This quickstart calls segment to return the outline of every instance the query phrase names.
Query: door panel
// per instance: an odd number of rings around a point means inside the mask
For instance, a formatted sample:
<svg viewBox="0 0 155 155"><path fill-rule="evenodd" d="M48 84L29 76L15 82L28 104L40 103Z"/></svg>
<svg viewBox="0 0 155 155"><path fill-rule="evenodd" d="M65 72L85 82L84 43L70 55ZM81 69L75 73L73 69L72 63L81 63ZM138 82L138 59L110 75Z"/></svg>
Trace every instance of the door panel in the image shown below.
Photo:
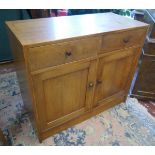
<svg viewBox="0 0 155 155"><path fill-rule="evenodd" d="M64 116L80 109L84 107L85 105L85 96L87 80L88 71L89 70L85 69L83 70L82 70L64 75L54 78L49 79L44 81L43 86L45 98L45 110L47 121L49 122Z"/></svg>
<svg viewBox="0 0 155 155"><path fill-rule="evenodd" d="M93 88L89 89L86 87L90 84L89 83L88 77L91 71L90 62L87 62L79 64L77 63L70 64L66 64L61 66L56 67L56 69L52 70L46 71L43 73L34 76L34 83L36 91L34 92L36 92L35 96L37 101L37 110L39 115L39 119L41 120L40 128L41 126L42 131L47 128L57 126L77 117L83 114L90 109L90 103L86 101L88 100L86 99L90 97L90 92L89 91Z"/></svg>
<svg viewBox="0 0 155 155"><path fill-rule="evenodd" d="M101 101L110 97L121 92L125 91L125 90L130 72L131 71L134 59L134 52L136 52L135 50L131 49L126 49L128 50L123 50L116 52L112 52L114 53L107 56L104 56L99 58L97 76L96 86L95 95L95 106Z"/></svg>

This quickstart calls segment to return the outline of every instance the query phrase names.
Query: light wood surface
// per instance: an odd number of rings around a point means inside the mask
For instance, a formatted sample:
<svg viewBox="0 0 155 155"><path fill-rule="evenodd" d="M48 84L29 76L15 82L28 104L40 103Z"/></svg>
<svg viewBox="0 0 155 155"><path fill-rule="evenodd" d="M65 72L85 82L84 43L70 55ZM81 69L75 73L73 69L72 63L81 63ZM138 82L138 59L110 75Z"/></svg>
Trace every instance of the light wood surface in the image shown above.
<svg viewBox="0 0 155 155"><path fill-rule="evenodd" d="M38 112L40 115L40 122L43 129L44 130L50 127L57 126L69 120L79 116L89 109L90 106L88 102L87 105L85 101L86 99L87 87L89 87L89 83L88 78L89 74L90 62L83 62L85 63L80 63L70 64L63 66L57 68L57 69L50 71L48 71L39 75L34 77L34 87L36 91L37 100ZM42 105L44 102L44 106Z"/></svg>
<svg viewBox="0 0 155 155"><path fill-rule="evenodd" d="M30 46L31 45L41 44L49 42L57 41L65 39L69 39L84 36L95 34L102 34L107 32L118 31L122 31L127 29L131 29L137 27L143 27L147 26L147 24L137 21L111 13L100 13L96 14L93 14L81 15L62 17L55 17L47 18L24 20L15 21L7 22L7 24L11 30L23 46L26 45Z"/></svg>
<svg viewBox="0 0 155 155"><path fill-rule="evenodd" d="M30 65L31 71L33 71L49 67L67 63L70 62L87 58L97 56L97 51L99 50L100 44L100 37L91 37L86 39L82 39L66 42L49 45L42 46L31 48L30 48L28 60Z"/></svg>
<svg viewBox="0 0 155 155"><path fill-rule="evenodd" d="M11 48L15 51L15 55L19 55L20 59L24 66L21 70L24 70L25 74L18 75L19 79L23 76L28 80L24 82L29 86L32 105L35 117L36 126L40 142L46 138L69 127L124 101L125 101L136 67L142 46L147 32L148 26L147 24L124 17L119 16L112 13L107 13L103 14L97 14L66 17L50 18L30 20L7 22L10 39L10 43L15 45ZM20 50L15 49L20 46Z"/></svg>
<svg viewBox="0 0 155 155"><path fill-rule="evenodd" d="M125 90L126 85L130 72L134 58L134 52L138 52L133 49L135 48L130 48L132 49L121 50L107 56L100 57L98 65L97 78L97 82L95 94L95 103L93 104L98 104L100 101L105 99L115 94Z"/></svg>
<svg viewBox="0 0 155 155"><path fill-rule="evenodd" d="M131 47L131 46L142 45L144 40L143 36L145 35L146 31L145 29L137 29L135 30L130 30L122 32L117 32L103 35L102 40L102 48L100 52L107 52L117 50L119 49Z"/></svg>

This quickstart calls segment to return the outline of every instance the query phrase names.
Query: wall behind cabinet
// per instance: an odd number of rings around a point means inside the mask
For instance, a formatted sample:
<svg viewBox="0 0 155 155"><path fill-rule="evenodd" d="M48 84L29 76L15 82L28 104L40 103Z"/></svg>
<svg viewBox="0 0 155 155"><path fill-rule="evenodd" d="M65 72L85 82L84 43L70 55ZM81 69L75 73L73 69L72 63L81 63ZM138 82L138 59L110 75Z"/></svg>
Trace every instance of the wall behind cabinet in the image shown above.
<svg viewBox="0 0 155 155"><path fill-rule="evenodd" d="M14 20L25 19L29 19L30 17L28 13L27 14L27 10L21 9L0 9L0 62L2 62L9 61L13 59L13 57L9 44L9 40L7 34L6 26L5 25L5 21Z"/></svg>

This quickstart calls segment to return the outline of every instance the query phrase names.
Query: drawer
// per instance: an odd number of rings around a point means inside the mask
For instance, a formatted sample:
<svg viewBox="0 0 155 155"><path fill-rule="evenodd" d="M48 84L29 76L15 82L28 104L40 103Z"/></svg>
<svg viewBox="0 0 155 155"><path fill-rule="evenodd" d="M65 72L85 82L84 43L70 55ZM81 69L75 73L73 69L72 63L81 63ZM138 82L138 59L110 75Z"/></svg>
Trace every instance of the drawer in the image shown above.
<svg viewBox="0 0 155 155"><path fill-rule="evenodd" d="M98 37L90 37L92 38L87 38L79 40L70 41L66 42L51 44L43 46L30 48L28 55L28 60L30 67L31 71L34 71L45 68L62 64L77 60L78 60L95 56L97 55L97 52L100 48L100 38Z"/></svg>
<svg viewBox="0 0 155 155"><path fill-rule="evenodd" d="M100 50L101 54L102 53L115 50L119 50L120 49L129 47L138 45L142 45L146 31L146 29L133 29L135 30L131 30L120 32L112 33L103 35L102 38L101 52Z"/></svg>

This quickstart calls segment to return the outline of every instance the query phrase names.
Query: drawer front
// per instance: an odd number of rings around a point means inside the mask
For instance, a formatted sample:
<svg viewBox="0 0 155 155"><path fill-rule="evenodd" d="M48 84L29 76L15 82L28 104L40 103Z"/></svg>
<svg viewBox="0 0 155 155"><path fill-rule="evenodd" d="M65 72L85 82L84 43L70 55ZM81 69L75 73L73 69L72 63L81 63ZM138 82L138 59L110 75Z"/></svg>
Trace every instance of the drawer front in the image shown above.
<svg viewBox="0 0 155 155"><path fill-rule="evenodd" d="M138 45L142 45L146 31L146 29L135 29L137 30L132 30L121 32L114 33L108 34L103 35L102 38L102 43L101 50L100 52L102 53L115 50L119 50L120 49L129 47Z"/></svg>
<svg viewBox="0 0 155 155"><path fill-rule="evenodd" d="M59 43L48 45L37 47L30 48L28 56L28 60L30 67L31 71L34 71L45 68L58 65L67 63L73 61L91 57L96 56L98 51L100 48L100 38L98 37L92 37L90 38L89 38L78 40L71 41Z"/></svg>

